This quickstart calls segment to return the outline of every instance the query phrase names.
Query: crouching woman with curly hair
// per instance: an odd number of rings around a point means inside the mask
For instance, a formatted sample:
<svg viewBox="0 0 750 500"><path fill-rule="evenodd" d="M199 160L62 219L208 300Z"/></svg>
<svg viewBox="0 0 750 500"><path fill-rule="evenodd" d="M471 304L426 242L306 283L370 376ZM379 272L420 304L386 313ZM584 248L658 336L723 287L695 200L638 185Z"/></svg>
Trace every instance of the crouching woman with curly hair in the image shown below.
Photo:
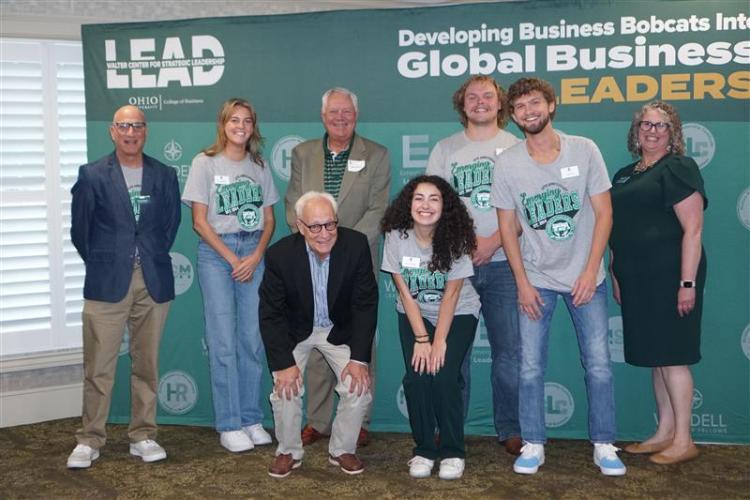
<svg viewBox="0 0 750 500"><path fill-rule="evenodd" d="M462 362L475 334L480 306L479 298L467 279L474 274L470 255L476 246L473 222L460 198L446 181L436 176L419 176L409 182L386 211L381 227L386 236L382 270L391 273L398 292L397 305L399 330L406 371L403 384L415 447L409 466L410 475L416 478L430 476L435 459L440 459L439 478L456 479L463 475L465 457L460 372ZM439 433L439 445L435 438L436 428Z"/></svg>

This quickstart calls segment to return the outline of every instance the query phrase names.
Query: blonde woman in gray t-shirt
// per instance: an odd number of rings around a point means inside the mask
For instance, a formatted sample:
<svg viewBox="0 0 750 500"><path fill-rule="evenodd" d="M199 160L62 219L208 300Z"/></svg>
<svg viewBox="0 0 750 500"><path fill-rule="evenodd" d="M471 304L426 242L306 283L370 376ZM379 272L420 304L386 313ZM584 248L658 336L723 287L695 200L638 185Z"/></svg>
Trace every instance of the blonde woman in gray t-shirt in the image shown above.
<svg viewBox="0 0 750 500"><path fill-rule="evenodd" d="M406 369L403 384L415 446L412 458L409 463L411 476L417 478L430 476L435 460L440 458L439 478L456 479L463 475L465 458L460 368L465 355L474 338L480 305L478 296L466 278L474 275L470 256L476 245L472 219L454 189L439 176L419 176L408 183L386 211L381 228L386 235L382 270L391 273L398 292L397 306L400 337ZM440 433L439 445L435 438L436 427Z"/></svg>
<svg viewBox="0 0 750 500"><path fill-rule="evenodd" d="M265 354L259 330L258 311L258 290L264 270L263 256L274 230L273 204L279 200L270 169L266 167L260 153L262 141L254 109L247 100L233 98L224 103L217 117L217 137L214 144L196 156L193 161L182 199L192 209L193 227L200 237L198 248L197 269L204 302L205 334L208 350L216 431L220 433L220 444L231 452L247 451L257 445L271 444L271 436L262 428L263 414L261 407L261 379L265 361Z"/></svg>

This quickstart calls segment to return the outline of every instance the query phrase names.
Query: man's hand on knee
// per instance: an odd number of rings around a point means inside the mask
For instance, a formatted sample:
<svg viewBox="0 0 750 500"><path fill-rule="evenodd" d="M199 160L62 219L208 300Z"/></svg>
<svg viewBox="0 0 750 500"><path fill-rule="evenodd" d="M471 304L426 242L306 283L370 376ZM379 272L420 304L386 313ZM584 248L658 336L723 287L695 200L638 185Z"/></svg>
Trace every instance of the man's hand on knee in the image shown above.
<svg viewBox="0 0 750 500"><path fill-rule="evenodd" d="M299 395L302 384L302 379L300 369L295 365L293 365L288 368L274 372L274 377L275 381L274 386L274 391L279 398L285 398L289 400Z"/></svg>
<svg viewBox="0 0 750 500"><path fill-rule="evenodd" d="M370 379L367 365L351 361L350 361L341 372L341 380L345 381L347 377L351 377L351 382L349 388L349 393L355 393L360 396L367 392L370 386Z"/></svg>

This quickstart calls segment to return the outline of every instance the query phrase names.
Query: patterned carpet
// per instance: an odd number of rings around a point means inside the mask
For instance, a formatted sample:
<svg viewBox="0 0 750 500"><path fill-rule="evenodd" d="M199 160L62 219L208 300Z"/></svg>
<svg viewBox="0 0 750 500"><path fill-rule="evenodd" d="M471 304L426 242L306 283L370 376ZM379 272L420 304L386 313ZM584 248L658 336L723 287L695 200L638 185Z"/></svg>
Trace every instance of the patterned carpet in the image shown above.
<svg viewBox="0 0 750 500"><path fill-rule="evenodd" d="M512 473L512 458L490 437L470 437L467 441L467 468L463 479L446 482L435 477L414 481L408 476L406 463L410 457L412 444L410 436L403 434L373 434L370 445L359 450L367 468L361 476L348 477L327 462L327 441L318 442L307 448L303 466L286 479L274 479L265 474L275 447L267 446L242 454L231 454L219 446L217 434L210 428L174 426L161 426L159 440L170 455L166 461L148 465L128 455L126 426L110 425L108 444L90 470L69 471L65 466L67 455L75 445L73 433L80 419L67 419L39 424L0 429L0 499L27 498L280 498L384 498L391 499L414 498L456 499L463 498L750 498L750 446L701 446L702 455L696 461L674 466L657 466L641 456L623 456L629 471L625 477L611 478L602 476L591 462L591 445L583 441L553 441L546 446L547 462L536 476L520 476Z"/></svg>

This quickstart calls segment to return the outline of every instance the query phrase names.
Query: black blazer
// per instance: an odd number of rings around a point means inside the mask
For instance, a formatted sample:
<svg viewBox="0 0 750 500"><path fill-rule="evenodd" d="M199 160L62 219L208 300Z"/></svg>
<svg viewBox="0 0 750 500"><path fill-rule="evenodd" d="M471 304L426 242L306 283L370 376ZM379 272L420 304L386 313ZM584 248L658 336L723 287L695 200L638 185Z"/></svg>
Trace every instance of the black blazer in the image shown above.
<svg viewBox="0 0 750 500"><path fill-rule="evenodd" d="M108 302L117 302L123 299L129 287L133 270L136 245L138 246L144 279L149 293L155 302L162 303L174 299L174 280L169 250L174 242L181 218L180 193L175 170L144 154L141 194L149 196L148 202L141 204L140 221L136 222L124 177L116 155L113 153L94 162L80 167L78 179L72 189L71 240L86 265L84 298Z"/></svg>
<svg viewBox="0 0 750 500"><path fill-rule="evenodd" d="M295 363L292 352L296 345L310 336L313 330L314 304L310 266L304 237L298 233L283 238L269 247L265 255L265 272L259 291L260 299L259 311L261 332L271 372L292 367ZM351 359L369 363L377 320L378 290L373 271L370 251L366 235L354 230L339 226L337 240L331 252L328 282L328 310L333 326L327 340L334 345L347 344L351 350Z"/></svg>

